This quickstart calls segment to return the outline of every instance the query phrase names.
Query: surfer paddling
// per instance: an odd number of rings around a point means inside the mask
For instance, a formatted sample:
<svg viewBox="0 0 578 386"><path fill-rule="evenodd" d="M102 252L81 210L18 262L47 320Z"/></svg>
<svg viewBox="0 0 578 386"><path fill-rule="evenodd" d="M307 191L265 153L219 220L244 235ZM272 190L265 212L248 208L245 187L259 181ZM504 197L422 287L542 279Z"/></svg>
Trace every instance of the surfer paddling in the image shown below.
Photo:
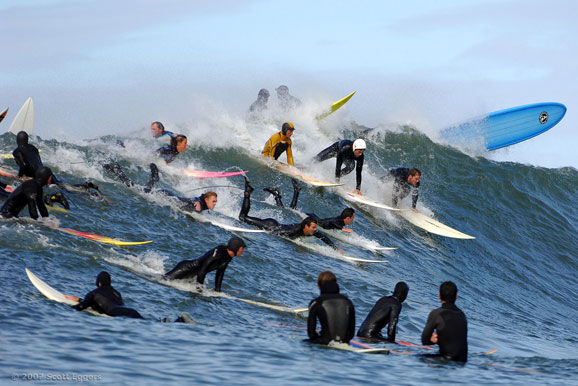
<svg viewBox="0 0 578 386"><path fill-rule="evenodd" d="M356 186L354 193L361 195L362 172L364 161L364 153L366 149L366 142L362 139L356 139L355 141L347 140L338 141L320 152L315 156L314 161L321 162L334 157L336 158L335 174L336 181L339 182L341 177L352 172L355 166L356 172Z"/></svg>
<svg viewBox="0 0 578 386"><path fill-rule="evenodd" d="M394 182L392 196L392 203L396 208L398 206L398 202L408 196L411 191L412 195L412 209L417 212L416 206L418 201L421 171L415 167L411 169L401 167L396 169L391 169L388 176L384 177L384 179L393 178Z"/></svg>
<svg viewBox="0 0 578 386"><path fill-rule="evenodd" d="M309 303L309 312L307 322L307 331L310 343L326 344L333 342L348 343L355 336L355 310L352 302L345 296L341 294L336 277L331 271L322 271L318 277L318 287L321 295ZM316 331L317 323L318 319L321 326L320 334Z"/></svg>
<svg viewBox="0 0 578 386"><path fill-rule="evenodd" d="M395 342L398 319L402 308L402 302L406 299L409 289L408 285L404 282L398 282L394 289L393 295L389 296L385 296L379 299L369 313L357 332L357 336L364 338L371 341L382 341ZM388 324L388 334L387 338L383 337L381 331Z"/></svg>
<svg viewBox="0 0 578 386"><path fill-rule="evenodd" d="M166 144L155 151L156 153L168 163L172 162L178 154L186 149L187 145L187 137L181 134L174 134L173 132L165 130L164 125L160 122L156 121L151 124L151 131L153 136L156 140Z"/></svg>
<svg viewBox="0 0 578 386"><path fill-rule="evenodd" d="M292 166L294 166L294 162L291 145L292 145L291 137L295 129L293 124L290 122L283 123L281 131L273 135L269 139L266 143L262 152L262 155L267 158L272 158L276 160L278 159L280 155L286 152L287 158L287 163Z"/></svg>
<svg viewBox="0 0 578 386"><path fill-rule="evenodd" d="M424 356L433 357L443 357L447 359L462 362L466 362L468 353L467 334L467 320L465 315L455 304L458 290L456 284L450 281L446 281L440 285L438 296L442 305L441 307L432 311L429 315L421 337L423 345L430 345L435 344L439 345L440 354L424 354Z"/></svg>
<svg viewBox="0 0 578 386"><path fill-rule="evenodd" d="M194 260L184 260L180 262L170 271L166 273L163 277L168 280L185 279L195 277L198 284L203 284L207 273L216 270L215 281L215 291L221 292L221 287L225 272L229 264L234 257L241 256L246 247L245 241L238 237L232 237L226 245L220 245L210 250L200 257Z"/></svg>
<svg viewBox="0 0 578 386"><path fill-rule="evenodd" d="M260 229L264 229L276 235L292 239L305 236L313 236L319 239L336 250L337 248L331 239L317 230L317 220L310 216L304 219L301 223L291 224L281 224L276 220L272 218L265 218L265 219L249 216L248 215L250 208L251 194L254 190L247 179L245 179L245 187L244 198L239 215L239 220Z"/></svg>

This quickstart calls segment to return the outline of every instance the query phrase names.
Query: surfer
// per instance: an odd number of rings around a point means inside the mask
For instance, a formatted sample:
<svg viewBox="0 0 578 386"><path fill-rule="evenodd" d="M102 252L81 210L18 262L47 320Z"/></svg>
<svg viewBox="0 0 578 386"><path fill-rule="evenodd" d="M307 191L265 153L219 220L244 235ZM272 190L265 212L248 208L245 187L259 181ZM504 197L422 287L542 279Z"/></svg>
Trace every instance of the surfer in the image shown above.
<svg viewBox="0 0 578 386"><path fill-rule="evenodd" d="M392 202L394 206L398 207L398 201L406 197L411 191L412 195L412 208L417 212L416 206L418 199L421 174L420 170L416 168L409 169L401 167L389 170L389 175L384 177L384 179L390 178L394 178L394 183L392 195Z"/></svg>
<svg viewBox="0 0 578 386"><path fill-rule="evenodd" d="M198 197L189 198L180 196L168 189L160 189L155 191L169 197L173 197L179 200L178 204L181 209L185 211L194 211L201 212L205 210L213 210L217 204L218 198L217 193L210 191L205 192ZM133 181L128 178L118 163L111 163L103 165L104 169L114 173L127 187L131 188L136 185ZM151 176L143 190L146 193L151 193L155 183L159 181L158 172L158 167L153 162L149 166L151 170Z"/></svg>
<svg viewBox="0 0 578 386"><path fill-rule="evenodd" d="M395 342L396 332L399 315L401 311L403 301L406 299L409 289L408 285L404 282L397 282L392 296L385 296L379 299L369 313L357 332L357 336L376 341L384 341ZM388 338L382 336L381 331L388 324Z"/></svg>
<svg viewBox="0 0 578 386"><path fill-rule="evenodd" d="M84 310L89 307L96 311L113 317L122 316L133 318L144 319L136 310L124 306L121 294L117 290L112 287L110 273L103 271L96 276L96 284L97 288L85 295L84 299L80 302L72 307L77 310L80 311Z"/></svg>
<svg viewBox="0 0 578 386"><path fill-rule="evenodd" d="M330 271L322 271L318 277L318 287L320 291L320 296L313 300L309 305L309 311L307 323L307 331L310 343L327 344L332 341L338 342L347 343L355 336L355 310L351 301L345 296L339 293L339 287L335 275ZM317 323L318 319L321 326L320 334L316 332Z"/></svg>
<svg viewBox="0 0 578 386"><path fill-rule="evenodd" d="M345 208L339 216L325 218L321 218L313 213L305 213L309 216L317 220L317 225L325 229L330 229L341 230L348 233L353 233L351 229L344 227L351 224L354 220L355 216L355 212L353 208ZM279 188L264 188L263 190L268 192L274 196L277 206L284 207ZM301 186L300 187L295 179L292 179L294 190L293 197L290 208L295 210Z"/></svg>
<svg viewBox="0 0 578 386"><path fill-rule="evenodd" d="M322 233L317 231L317 220L309 216L300 223L292 224L281 224L276 220L272 218L267 218L263 219L255 217L248 216L250 209L250 200L251 194L254 190L247 179L245 179L245 187L244 198L239 215L239 220L255 227L269 231L273 234L291 239L306 236L313 236L319 239L336 250L337 248L331 239Z"/></svg>
<svg viewBox="0 0 578 386"><path fill-rule="evenodd" d="M156 150L157 155L163 158L168 163L172 162L177 154L185 150L187 146L187 137L181 134L174 134L173 132L165 130L164 126L160 121L156 121L151 124L151 131L154 138L159 142L166 144Z"/></svg>
<svg viewBox="0 0 578 386"><path fill-rule="evenodd" d="M335 143L318 153L315 157L315 161L320 162L324 161L330 158L336 157L335 177L338 183L342 176L349 174L356 167L356 188L353 192L361 195L360 189L362 180L362 170L364 162L364 152L366 149L366 142L362 139L356 139L355 141L347 140L342 140ZM342 165L344 166L342 170Z"/></svg>
<svg viewBox="0 0 578 386"><path fill-rule="evenodd" d="M274 158L276 161L282 153L286 151L287 157L287 163L292 166L294 166L294 162L291 145L292 145L291 137L295 129L293 124L290 122L283 123L281 131L273 135L266 143L262 152L263 157Z"/></svg>
<svg viewBox="0 0 578 386"><path fill-rule="evenodd" d="M280 107L283 111L287 111L292 110L302 105L302 103L299 99L294 96L290 95L288 87L285 85L280 85L276 90L278 101Z"/></svg>
<svg viewBox="0 0 578 386"><path fill-rule="evenodd" d="M49 217L47 209L43 201L43 187L51 183L53 176L51 169L43 166L36 170L34 178L26 181L21 184L7 197L5 202L0 209L0 217L9 218L17 217L24 207L28 205L29 214L32 219L38 219L38 211L42 217Z"/></svg>
<svg viewBox="0 0 578 386"><path fill-rule="evenodd" d="M7 198L14 189L14 187L6 184L1 181L0 182L0 198Z"/></svg>
<svg viewBox="0 0 578 386"><path fill-rule="evenodd" d="M263 88L259 90L258 94L257 99L256 101L252 103L249 109L250 112L259 113L267 109L267 104L270 94L268 90Z"/></svg>
<svg viewBox="0 0 578 386"><path fill-rule="evenodd" d="M435 357L443 357L447 359L463 362L467 361L468 348L467 339L467 320L465 315L455 304L458 290L456 284L450 281L447 281L441 284L438 296L442 305L441 307L432 311L429 315L421 337L423 345L430 345L435 344L439 345L440 354L424 354L424 356Z"/></svg>
<svg viewBox="0 0 578 386"><path fill-rule="evenodd" d="M241 238L235 236L230 239L227 245L220 245L210 250L200 257L194 260L184 260L180 262L170 271L165 274L164 278L168 280L184 279L196 276L197 283L204 284L205 276L210 272L216 270L215 281L215 291L220 292L223 279L226 270L233 257L241 256L247 246Z"/></svg>

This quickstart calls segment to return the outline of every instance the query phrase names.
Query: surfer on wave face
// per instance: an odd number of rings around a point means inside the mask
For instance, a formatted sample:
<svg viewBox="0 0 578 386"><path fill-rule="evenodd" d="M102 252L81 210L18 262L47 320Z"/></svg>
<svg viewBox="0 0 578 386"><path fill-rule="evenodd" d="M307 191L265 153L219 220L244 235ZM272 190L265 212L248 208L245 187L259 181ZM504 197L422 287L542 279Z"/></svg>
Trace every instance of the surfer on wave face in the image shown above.
<svg viewBox="0 0 578 386"><path fill-rule="evenodd" d="M276 235L292 239L304 236L313 236L319 239L336 250L337 248L331 239L317 230L317 220L312 217L305 218L301 223L291 224L281 224L276 220L272 218L264 218L266 219L248 216L250 209L250 200L251 194L254 190L247 179L245 179L245 187L244 198L239 215L239 220L260 229L264 229Z"/></svg>
<svg viewBox="0 0 578 386"><path fill-rule="evenodd" d="M262 152L262 155L267 158L272 158L276 160L278 159L280 155L286 152L287 156L287 163L292 166L294 166L294 161L292 151L292 142L291 137L295 129L293 124L290 122L285 122L282 126L282 130L270 137L270 138L266 143Z"/></svg>
<svg viewBox="0 0 578 386"><path fill-rule="evenodd" d="M412 195L412 209L417 212L416 206L418 199L421 174L420 170L414 167L413 169L403 168L391 169L388 175L382 179L387 179L394 178L394 183L392 195L392 202L394 206L398 207L398 201L404 199L411 191Z"/></svg>
<svg viewBox="0 0 578 386"><path fill-rule="evenodd" d="M153 137L159 141L166 143L165 145L157 149L156 153L168 163L172 162L178 154L186 149L187 145L187 137L181 134L174 134L173 132L165 130L164 126L160 121L156 121L151 124L151 132Z"/></svg>
<svg viewBox="0 0 578 386"><path fill-rule="evenodd" d="M215 291L220 292L224 274L231 260L235 257L241 256L246 247L245 241L238 237L232 237L229 241L227 245L220 245L210 250L200 257L194 260L184 260L180 262L170 271L163 276L167 280L186 279L196 276L197 283L204 284L206 274L212 271L216 270L215 281Z"/></svg>
<svg viewBox="0 0 578 386"><path fill-rule="evenodd" d="M356 188L353 193L361 195L360 189L362 180L362 172L364 161L364 153L366 149L366 142L362 139L356 139L355 141L347 140L338 141L320 152L315 156L314 161L321 162L331 158L336 157L335 177L338 183L341 177L350 173L356 167ZM345 165L343 169L341 165Z"/></svg>
<svg viewBox="0 0 578 386"><path fill-rule="evenodd" d="M339 287L335 275L330 271L324 271L319 274L318 281L318 287L320 291L320 296L315 299L310 303L307 324L307 331L310 343L327 344L332 341L344 343L348 343L355 336L355 310L351 301L345 296L339 293ZM318 334L316 330L317 324L318 319L321 326L321 332Z"/></svg>

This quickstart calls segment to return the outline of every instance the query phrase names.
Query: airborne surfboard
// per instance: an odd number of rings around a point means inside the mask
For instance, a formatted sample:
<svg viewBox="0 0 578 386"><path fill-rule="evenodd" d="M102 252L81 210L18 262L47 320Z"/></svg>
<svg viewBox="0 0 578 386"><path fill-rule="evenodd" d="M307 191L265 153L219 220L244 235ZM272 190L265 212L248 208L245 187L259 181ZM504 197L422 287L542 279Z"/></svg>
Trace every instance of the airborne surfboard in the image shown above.
<svg viewBox="0 0 578 386"><path fill-rule="evenodd" d="M30 96L25 102L16 115L9 129L11 133L16 134L20 131L24 131L30 135L34 134L34 108L32 99Z"/></svg>
<svg viewBox="0 0 578 386"><path fill-rule="evenodd" d="M316 120L320 120L325 118L340 108L351 99L356 92L357 91L355 91L343 98L335 102L330 106L329 110L315 117Z"/></svg>
<svg viewBox="0 0 578 386"><path fill-rule="evenodd" d="M216 172L196 170L186 169L185 168L184 172L187 176L200 179L203 178L220 178L229 177L246 174L249 171L229 172Z"/></svg>
<svg viewBox="0 0 578 386"><path fill-rule="evenodd" d="M0 121L1 123L6 116L8 111L8 108L6 108L0 115Z"/></svg>

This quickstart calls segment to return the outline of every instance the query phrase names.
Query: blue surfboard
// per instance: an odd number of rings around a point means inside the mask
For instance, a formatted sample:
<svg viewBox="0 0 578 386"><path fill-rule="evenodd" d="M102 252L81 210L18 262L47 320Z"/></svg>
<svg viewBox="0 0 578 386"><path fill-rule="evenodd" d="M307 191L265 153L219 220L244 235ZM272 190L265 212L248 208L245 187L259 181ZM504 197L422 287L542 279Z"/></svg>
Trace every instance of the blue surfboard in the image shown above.
<svg viewBox="0 0 578 386"><path fill-rule="evenodd" d="M471 145L478 142L488 150L494 150L509 146L526 140L536 136L548 130L557 124L564 116L567 109L562 103L536 103L498 111L491 114L470 120L443 130L442 137L450 143Z"/></svg>

